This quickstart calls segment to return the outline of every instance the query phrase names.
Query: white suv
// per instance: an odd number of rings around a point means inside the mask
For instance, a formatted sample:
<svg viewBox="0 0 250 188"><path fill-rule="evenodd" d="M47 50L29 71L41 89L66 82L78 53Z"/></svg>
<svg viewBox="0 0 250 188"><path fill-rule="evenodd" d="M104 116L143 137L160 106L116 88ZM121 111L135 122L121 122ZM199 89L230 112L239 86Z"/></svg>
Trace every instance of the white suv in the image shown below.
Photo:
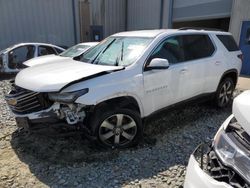
<svg viewBox="0 0 250 188"><path fill-rule="evenodd" d="M242 54L230 34L226 32L188 29L169 29L165 30L152 30L124 32L112 35L84 54L80 62L68 59L63 62L58 62L34 66L21 71L17 76L11 92L6 97L7 103L15 115L18 126L31 126L33 122L44 120L57 119L66 120L68 124L84 126L84 130L88 130L89 134L104 146L121 148L130 146L138 142L143 130L142 119L161 109L172 106L178 103L203 96L214 96L215 103L220 107L224 107L229 103L241 68L241 58Z"/></svg>

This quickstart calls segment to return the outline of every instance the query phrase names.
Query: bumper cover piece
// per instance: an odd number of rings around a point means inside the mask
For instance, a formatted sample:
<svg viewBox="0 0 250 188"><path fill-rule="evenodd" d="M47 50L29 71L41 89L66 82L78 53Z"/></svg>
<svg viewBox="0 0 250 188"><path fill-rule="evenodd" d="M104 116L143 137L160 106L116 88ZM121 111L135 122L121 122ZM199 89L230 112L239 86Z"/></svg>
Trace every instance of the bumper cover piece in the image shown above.
<svg viewBox="0 0 250 188"><path fill-rule="evenodd" d="M231 188L233 187L224 182L221 182L214 179L201 169L199 162L196 160L195 155L194 155L199 148L200 150L200 147L199 146L191 156L188 164L187 171L184 184L184 188L212 188L210 187L217 188Z"/></svg>

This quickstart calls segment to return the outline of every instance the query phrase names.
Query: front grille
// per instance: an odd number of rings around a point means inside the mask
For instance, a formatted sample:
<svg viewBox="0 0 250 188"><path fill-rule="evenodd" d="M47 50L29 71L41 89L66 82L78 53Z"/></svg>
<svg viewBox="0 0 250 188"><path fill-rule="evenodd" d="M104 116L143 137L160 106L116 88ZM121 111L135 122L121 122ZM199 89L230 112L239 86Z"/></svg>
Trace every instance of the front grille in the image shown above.
<svg viewBox="0 0 250 188"><path fill-rule="evenodd" d="M26 114L35 112L43 110L49 108L52 104L48 99L47 94L45 93L41 93L35 92L21 88L13 84L12 87L12 89L9 94L5 96L5 98L10 108L14 113L19 114Z"/></svg>
<svg viewBox="0 0 250 188"><path fill-rule="evenodd" d="M244 179L232 169L225 166L224 166L218 158L215 152L213 150L209 152L208 157L208 164L207 168L208 172L215 180L228 183L229 184L233 187L238 188L250 188L250 187Z"/></svg>

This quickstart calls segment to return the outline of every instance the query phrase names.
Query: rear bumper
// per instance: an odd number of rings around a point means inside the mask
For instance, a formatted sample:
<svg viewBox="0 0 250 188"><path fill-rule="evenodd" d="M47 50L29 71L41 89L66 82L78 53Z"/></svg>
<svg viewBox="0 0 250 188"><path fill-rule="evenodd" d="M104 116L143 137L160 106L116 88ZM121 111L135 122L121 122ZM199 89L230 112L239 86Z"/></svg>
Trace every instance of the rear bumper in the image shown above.
<svg viewBox="0 0 250 188"><path fill-rule="evenodd" d="M224 188L231 188L233 187L224 182L220 182L214 179L202 170L199 164L196 160L193 154L192 154L189 160L187 171L184 184L184 188Z"/></svg>

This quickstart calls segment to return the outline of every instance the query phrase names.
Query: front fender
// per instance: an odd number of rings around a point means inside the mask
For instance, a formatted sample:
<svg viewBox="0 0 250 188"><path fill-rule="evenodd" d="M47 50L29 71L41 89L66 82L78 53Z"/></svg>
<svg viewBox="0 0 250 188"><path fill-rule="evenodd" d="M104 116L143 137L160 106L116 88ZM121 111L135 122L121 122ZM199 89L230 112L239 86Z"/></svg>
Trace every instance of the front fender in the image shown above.
<svg viewBox="0 0 250 188"><path fill-rule="evenodd" d="M98 93L94 95L94 96L90 94L84 95L80 97L74 102L79 103L86 105L97 105L108 100L113 99L120 97L130 97L134 98L137 103L140 110L141 116L142 117L144 117L144 112L143 105L139 97L135 94L127 92L118 92L111 95L105 95L103 91L102 93Z"/></svg>

